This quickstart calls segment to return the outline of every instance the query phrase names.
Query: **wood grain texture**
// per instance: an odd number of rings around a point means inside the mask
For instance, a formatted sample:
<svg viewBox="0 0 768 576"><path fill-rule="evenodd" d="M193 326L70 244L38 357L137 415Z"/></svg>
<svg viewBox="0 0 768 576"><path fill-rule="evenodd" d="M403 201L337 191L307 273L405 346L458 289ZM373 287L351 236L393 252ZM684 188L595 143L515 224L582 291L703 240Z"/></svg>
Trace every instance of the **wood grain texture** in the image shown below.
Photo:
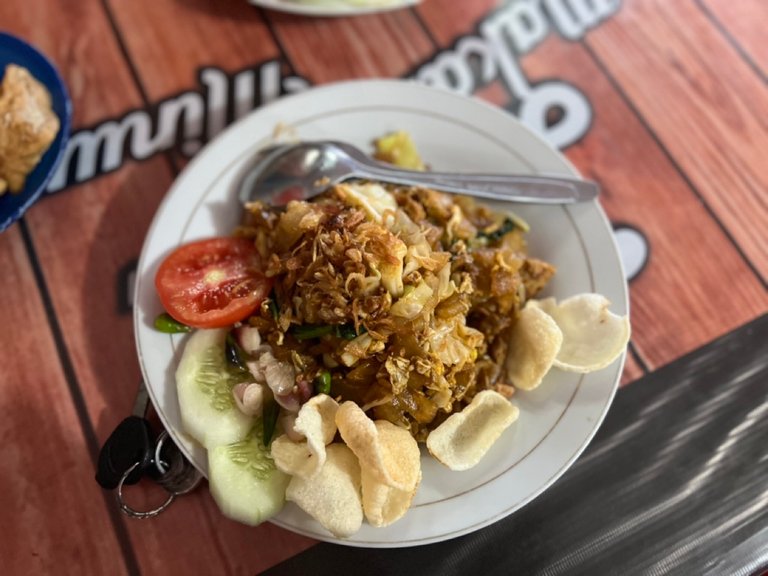
<svg viewBox="0 0 768 576"><path fill-rule="evenodd" d="M130 317L118 313L118 272L137 256L151 217L171 179L165 161L157 158L140 165L131 162L118 172L43 199L27 213L27 219L62 332L99 439L106 437L118 418L131 409L139 377ZM133 107L141 107L141 101L98 0L77 3L77 10L63 7L49 12L56 25L51 24L50 35L41 37L39 45L57 64L69 88L75 112L75 127L118 115ZM37 26L27 20L46 5L45 0L35 0L4 16L3 22L16 22L17 33L34 35Z"/></svg>
<svg viewBox="0 0 768 576"><path fill-rule="evenodd" d="M103 441L119 420L130 410L139 377L129 318L118 314L116 278L118 271L137 254L148 220L170 179L163 160L152 160L140 167L132 163L116 173L75 189L42 199L25 215L63 340L64 353L69 358L90 419L99 441ZM19 5L0 4L0 21L11 31L36 43L58 65L73 100L75 127L118 115L141 103L98 0L49 6L44 0L32 0ZM88 515L105 514L103 492L93 479L92 453L75 467L68 467L77 499L70 514L56 511L49 530L80 535L79 523L89 524ZM116 537L108 524L91 533L83 529L82 555L100 557L92 543L103 542L111 564L105 564L93 573L114 573L122 568L121 552L109 543ZM66 434L32 435L34 449L46 454L50 449L66 454L74 447L87 451L81 435ZM42 528L38 538L70 538L57 533L51 536ZM54 559L60 569L68 564L66 556ZM73 409L72 400L68 397L60 409ZM78 530L68 530L67 525L78 519ZM135 187L125 185L133 180ZM36 424L28 432L35 433Z"/></svg>
<svg viewBox="0 0 768 576"><path fill-rule="evenodd" d="M669 2L658 0L631 0L624 3L619 13L588 37L586 41L672 156L763 277L768 277L768 196L768 172L765 168L765 151L768 147L768 120L764 117L768 106L768 86L759 78L692 0Z"/></svg>
<svg viewBox="0 0 768 576"><path fill-rule="evenodd" d="M129 57L151 101L155 102L174 93L196 87L198 69L204 66L215 66L229 72L233 72L279 56L279 52L272 41L269 30L257 10L245 2L237 0L139 0L128 2L116 0L107 0L121 36L125 43ZM146 18L150 12L153 18Z"/></svg>
<svg viewBox="0 0 768 576"><path fill-rule="evenodd" d="M450 2L450 0L428 0L419 4L415 9L421 17L431 35L441 47L449 46L458 36L472 33L481 20L495 9L502 7L506 3L502 0L476 0L469 2Z"/></svg>
<svg viewBox="0 0 768 576"><path fill-rule="evenodd" d="M0 313L3 319L3 328L0 332L0 348L3 352L0 368L0 440L2 444L0 463L0 506L3 521L0 525L0 553L3 574L49 574L62 572L93 575L126 573L120 549L101 496L95 489L92 462L49 327L18 225L0 235L0 266L3 272L3 288L0 292ZM77 521L77 530L70 529L70 523Z"/></svg>
<svg viewBox="0 0 768 576"><path fill-rule="evenodd" d="M218 2L207 0L140 0L133 2L104 0L124 47L148 106L183 91L207 91L200 79L200 70L205 67L215 67L230 74L279 57L279 52L272 41L270 31L255 8L243 1L229 0ZM182 169L188 162L189 156L180 152L177 145L168 153L176 169ZM217 134L223 125L213 133L207 133L197 141L201 144ZM226 102L216 108L226 115ZM274 96L280 95L278 85ZM148 12L154 16L147 20Z"/></svg>
<svg viewBox="0 0 768 576"><path fill-rule="evenodd" d="M145 163L140 167L132 166L76 189L54 195L35 206L28 217L58 319L98 437L102 441L132 408L140 377L133 338L132 316L119 313L118 282L121 270L137 257L152 215L170 181L169 171L165 162L159 158Z"/></svg>
<svg viewBox="0 0 768 576"><path fill-rule="evenodd" d="M432 54L432 45L410 10L400 10L381 15L350 18L322 19L299 18L273 12L267 14L279 41L295 71L315 84L358 78L383 77L399 77Z"/></svg>
<svg viewBox="0 0 768 576"><path fill-rule="evenodd" d="M206 481L193 492L182 497L162 514L148 522L133 520L128 522L129 533L143 574L188 574L249 575L257 574L313 545L316 541L295 534L268 523L250 527L225 519L209 494ZM150 509L164 500L164 494L159 487L147 482L128 489L126 496L138 509Z"/></svg>
<svg viewBox="0 0 768 576"><path fill-rule="evenodd" d="M717 19L737 45L742 49L750 60L761 70L763 75L768 75L768 43L765 36L766 26L768 19L768 4L763 0L698 0L701 6Z"/></svg>
<svg viewBox="0 0 768 576"><path fill-rule="evenodd" d="M768 309L768 298L758 280L645 127L640 119L626 103L583 47L553 35L521 60L530 82L554 78L565 79L585 94L595 110L594 123L586 137L565 152L585 177L598 180L603 189L601 202L612 219L628 223L642 230L651 242L651 258L648 266L632 284L630 292L634 342L651 369L655 368L752 319ZM450 0L433 0L422 5L420 12L426 23L443 45L450 45L458 35L469 33L493 2L473 4L462 4L462 20L445 19ZM712 274L712 261L717 261L720 268L718 275Z"/></svg>

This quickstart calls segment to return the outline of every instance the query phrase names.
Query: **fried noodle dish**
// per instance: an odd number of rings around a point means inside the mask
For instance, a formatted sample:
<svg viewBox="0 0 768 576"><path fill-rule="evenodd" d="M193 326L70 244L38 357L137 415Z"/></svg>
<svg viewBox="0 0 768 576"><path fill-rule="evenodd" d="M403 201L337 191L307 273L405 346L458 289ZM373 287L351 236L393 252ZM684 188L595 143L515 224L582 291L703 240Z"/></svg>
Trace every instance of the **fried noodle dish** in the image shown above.
<svg viewBox="0 0 768 576"><path fill-rule="evenodd" d="M165 258L156 272L155 285L166 313L157 316L154 327L169 334L191 332L176 370L176 387L183 430L207 450L209 488L224 515L253 526L278 514L286 501L294 503L334 536L345 539L361 528L364 518L372 527L386 527L406 515L422 482L422 448L448 469L459 472L476 466L521 412L510 398L517 389L522 396L540 385L551 368L585 374L606 367L623 353L630 335L629 317L610 313L608 299L597 293L576 294L564 299L536 298L556 272L551 264L527 255L527 224L512 213L497 212L466 197L370 181L350 181L336 185L310 201L294 200L284 205L251 202L233 236L209 238L179 246ZM411 141L404 133L377 140L377 158L412 169L425 169Z"/></svg>
<svg viewBox="0 0 768 576"><path fill-rule="evenodd" d="M356 403L375 420L385 420L407 429L420 443L452 413L462 410L480 390L493 390L509 398L515 390L505 379L504 363L507 356L511 330L526 302L536 296L554 274L553 265L527 255L525 236L527 225L515 216L496 213L466 197L444 194L431 190L365 182L339 185L311 201L293 201L282 207L252 202L238 235L253 239L266 265L265 274L274 281L271 295L247 321L271 347L276 359L293 367L297 389L310 391L317 378L330 376L332 397Z"/></svg>

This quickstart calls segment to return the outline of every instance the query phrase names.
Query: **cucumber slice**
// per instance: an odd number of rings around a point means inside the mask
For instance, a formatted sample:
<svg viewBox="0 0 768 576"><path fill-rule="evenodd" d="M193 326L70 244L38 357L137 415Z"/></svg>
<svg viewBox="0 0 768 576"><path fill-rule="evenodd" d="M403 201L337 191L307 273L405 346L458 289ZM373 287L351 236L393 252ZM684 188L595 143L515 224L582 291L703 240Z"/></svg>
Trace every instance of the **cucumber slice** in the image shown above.
<svg viewBox="0 0 768 576"><path fill-rule="evenodd" d="M258 419L247 439L229 445L216 447L208 451L209 490L222 513L229 518L252 526L260 523L275 515L282 509L285 499L285 493L290 477L277 469L271 456L269 447L264 446L260 419Z"/></svg>
<svg viewBox="0 0 768 576"><path fill-rule="evenodd" d="M196 330L188 340L176 372L176 382L182 422L185 431L207 449L236 442L244 439L253 426L254 418L244 414L237 408L232 392L234 385L244 380L243 376L230 368L225 357L225 343L228 329Z"/></svg>

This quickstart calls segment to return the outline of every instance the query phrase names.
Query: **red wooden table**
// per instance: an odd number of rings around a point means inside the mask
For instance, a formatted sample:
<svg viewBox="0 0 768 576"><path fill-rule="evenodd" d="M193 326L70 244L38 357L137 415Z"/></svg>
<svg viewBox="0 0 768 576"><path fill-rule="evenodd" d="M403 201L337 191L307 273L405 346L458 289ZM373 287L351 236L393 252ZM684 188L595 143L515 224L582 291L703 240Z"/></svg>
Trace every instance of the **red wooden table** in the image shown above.
<svg viewBox="0 0 768 576"><path fill-rule="evenodd" d="M76 108L70 156L49 194L0 237L0 313L2 317L0 379L0 510L0 555L3 574L256 573L313 545L312 541L268 524L251 529L223 519L205 489L185 497L155 520L140 522L124 518L92 478L99 445L131 408L139 380L130 310L132 274L151 218L172 180L198 146L239 115L284 93L342 79L372 77L414 77L478 95L539 126L583 173L603 186L602 202L615 226L631 277L633 339L623 380L626 384L768 311L768 169L764 158L768 147L768 47L764 34L768 5L762 0L605 0L590 2L574 0L425 0L416 8L354 18L314 19L261 10L241 0L7 0L0 4L0 28L34 43L59 66ZM122 128L140 116L154 127L191 93L199 93L211 113L203 121L169 129L170 139L141 149ZM155 502L162 496L156 487L137 488L139 501ZM96 157L96 138L105 138L105 154Z"/></svg>

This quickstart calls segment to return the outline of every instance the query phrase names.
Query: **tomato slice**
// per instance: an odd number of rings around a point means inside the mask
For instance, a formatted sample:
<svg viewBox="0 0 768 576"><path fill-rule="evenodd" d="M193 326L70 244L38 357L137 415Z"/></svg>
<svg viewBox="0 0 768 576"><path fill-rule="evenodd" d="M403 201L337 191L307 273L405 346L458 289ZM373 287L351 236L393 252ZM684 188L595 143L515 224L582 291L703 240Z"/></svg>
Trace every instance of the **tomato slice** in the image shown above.
<svg viewBox="0 0 768 576"><path fill-rule="evenodd" d="M155 286L165 310L177 321L198 328L211 328L224 327L245 319L255 311L271 290L272 281L263 274L263 264L252 240L241 238L220 237L193 242L177 248L161 263L155 278Z"/></svg>

